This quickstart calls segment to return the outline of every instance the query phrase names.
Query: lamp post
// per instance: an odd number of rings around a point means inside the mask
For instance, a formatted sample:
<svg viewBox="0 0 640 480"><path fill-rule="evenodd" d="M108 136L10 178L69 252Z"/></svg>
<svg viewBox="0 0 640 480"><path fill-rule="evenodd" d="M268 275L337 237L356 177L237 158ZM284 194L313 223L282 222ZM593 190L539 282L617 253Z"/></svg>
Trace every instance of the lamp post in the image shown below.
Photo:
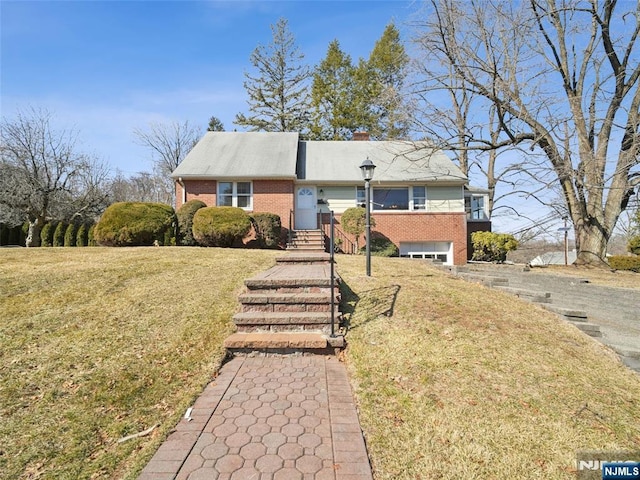
<svg viewBox="0 0 640 480"><path fill-rule="evenodd" d="M365 206L366 214L365 218L366 238L366 275L371 277L371 259L370 242L371 232L370 211L371 205L370 182L373 177L375 165L368 157L360 166L363 178L365 182Z"/></svg>

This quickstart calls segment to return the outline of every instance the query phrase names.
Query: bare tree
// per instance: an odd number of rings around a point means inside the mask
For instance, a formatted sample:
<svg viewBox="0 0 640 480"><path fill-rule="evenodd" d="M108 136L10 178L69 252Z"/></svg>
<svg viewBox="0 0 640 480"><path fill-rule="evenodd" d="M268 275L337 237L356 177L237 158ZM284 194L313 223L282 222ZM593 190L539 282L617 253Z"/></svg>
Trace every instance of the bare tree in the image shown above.
<svg viewBox="0 0 640 480"><path fill-rule="evenodd" d="M148 129L144 130L135 128L134 133L138 144L148 148L151 152L153 161L160 173L164 174L168 177L173 172L199 140L201 136L201 131L196 127L190 125L188 121L180 122L175 121L167 124L154 122L149 124Z"/></svg>
<svg viewBox="0 0 640 480"><path fill-rule="evenodd" d="M29 222L29 230L26 243L27 247L40 246L40 231L45 222L51 218L68 220L87 219L97 216L106 206L107 194L101 187L109 172L105 165L78 151L76 146L77 132L70 130L54 130L51 124L52 114L45 110L31 108L24 112L19 111L14 120L3 119L0 128L1 141L0 148L0 205L4 211Z"/></svg>
<svg viewBox="0 0 640 480"><path fill-rule="evenodd" d="M167 124L159 123L150 123L146 130L134 129L134 135L138 144L148 149L151 153L155 174L164 179L164 192L162 196L173 200L174 184L170 176L202 136L200 129L191 125L186 120L182 123L175 121ZM166 203L170 204L174 202L170 200Z"/></svg>
<svg viewBox="0 0 640 480"><path fill-rule="evenodd" d="M126 201L139 202L157 202L171 204L173 200L174 195L173 191L167 191L166 184L167 186L166 177L157 173L143 172L139 172L129 177L125 177L121 172L117 172L115 176L109 181L108 187L110 200L113 202L122 202Z"/></svg>
<svg viewBox="0 0 640 480"><path fill-rule="evenodd" d="M629 2L621 5L632 7L618 13L616 1L578 0L531 0L513 3L505 0L430 0L430 19L421 23L422 45L430 45L429 52L440 62L451 67L467 91L480 98L495 111L501 133L500 138L492 140L492 148L529 145L533 152L518 169L544 188L550 171L560 188L575 230L579 264L599 264L604 261L607 245L620 215L640 181L639 161L640 143L640 92L638 88L640 73L640 59L636 50L636 42L640 28L640 7ZM544 164L539 162L540 154L544 155Z"/></svg>

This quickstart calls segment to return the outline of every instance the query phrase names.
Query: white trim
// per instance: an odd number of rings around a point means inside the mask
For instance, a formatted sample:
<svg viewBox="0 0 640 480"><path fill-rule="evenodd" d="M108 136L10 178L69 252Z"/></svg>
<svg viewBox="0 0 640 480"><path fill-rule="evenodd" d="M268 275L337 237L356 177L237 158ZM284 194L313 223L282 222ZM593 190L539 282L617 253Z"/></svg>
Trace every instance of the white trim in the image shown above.
<svg viewBox="0 0 640 480"><path fill-rule="evenodd" d="M253 181L247 180L237 180L235 181L225 180L223 181L216 181L216 206L222 206L220 200L221 196L226 197L231 196L232 204L233 207L238 207L238 198L240 197L247 197L247 194L238 194L238 183L249 183L249 192L248 196L249 200L249 204L244 207L239 207L247 211L251 211L253 208ZM220 189L220 185L225 183L230 183L232 186L232 194L221 194Z"/></svg>

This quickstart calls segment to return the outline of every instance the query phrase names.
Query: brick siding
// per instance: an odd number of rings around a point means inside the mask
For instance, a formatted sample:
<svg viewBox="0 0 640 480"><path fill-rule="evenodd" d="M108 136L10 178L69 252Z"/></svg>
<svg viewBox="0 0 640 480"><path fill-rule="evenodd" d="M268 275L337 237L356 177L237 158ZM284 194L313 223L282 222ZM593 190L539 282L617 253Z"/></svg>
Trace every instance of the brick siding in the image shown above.
<svg viewBox="0 0 640 480"><path fill-rule="evenodd" d="M462 212L450 213L399 213L375 212L371 215L375 218L376 225L373 230L381 233L388 237L393 243L399 246L401 242L427 242L432 241L453 242L454 264L458 265L465 264L467 260L467 227L466 214ZM283 230L288 227L289 213L294 207L294 180L254 180L253 185L253 212L262 212L278 214L281 219ZM184 182L187 193L186 200L199 199L209 206L216 206L216 180L190 180ZM182 187L176 182L177 209L182 205ZM338 224L341 215L336 215Z"/></svg>

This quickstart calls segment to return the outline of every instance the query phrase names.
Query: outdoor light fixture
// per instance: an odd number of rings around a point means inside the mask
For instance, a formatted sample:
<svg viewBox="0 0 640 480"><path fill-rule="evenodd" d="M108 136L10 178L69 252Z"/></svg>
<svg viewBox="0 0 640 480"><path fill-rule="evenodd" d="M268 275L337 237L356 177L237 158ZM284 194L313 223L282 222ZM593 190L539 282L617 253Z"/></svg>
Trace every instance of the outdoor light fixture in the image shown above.
<svg viewBox="0 0 640 480"><path fill-rule="evenodd" d="M369 159L367 158L360 166L363 178L365 182L365 207L366 215L365 219L366 237L366 275L371 277L371 252L370 247L371 227L370 210L371 206L370 191L370 182L373 177L374 171L376 167L374 163Z"/></svg>

